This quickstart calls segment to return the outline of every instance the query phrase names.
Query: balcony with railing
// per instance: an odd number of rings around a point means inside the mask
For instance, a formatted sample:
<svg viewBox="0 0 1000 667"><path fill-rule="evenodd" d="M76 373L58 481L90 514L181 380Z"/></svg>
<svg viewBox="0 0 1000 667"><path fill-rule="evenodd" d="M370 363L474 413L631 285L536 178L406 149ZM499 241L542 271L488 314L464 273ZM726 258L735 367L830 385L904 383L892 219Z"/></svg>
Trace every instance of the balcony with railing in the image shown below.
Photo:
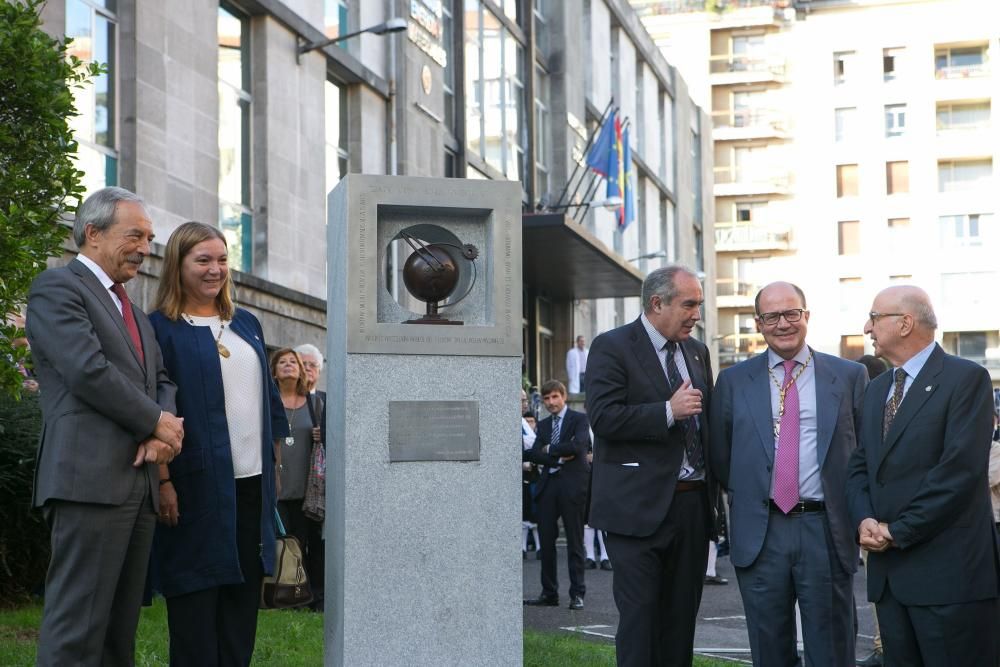
<svg viewBox="0 0 1000 667"><path fill-rule="evenodd" d="M714 181L713 195L717 197L762 195L775 194L788 194L791 190L791 175L789 171L775 168L755 167L740 167L731 165L729 166L718 166L713 169Z"/></svg>
<svg viewBox="0 0 1000 667"><path fill-rule="evenodd" d="M788 115L779 111L771 109L733 109L713 112L713 139L717 141L758 139L783 139L789 137L788 126Z"/></svg>
<svg viewBox="0 0 1000 667"><path fill-rule="evenodd" d="M744 282L731 278L719 278L716 282L716 304L718 308L739 308L744 309L753 307L755 295L760 291L760 285L748 282Z"/></svg>
<svg viewBox="0 0 1000 667"><path fill-rule="evenodd" d="M779 54L723 54L710 56L710 84L715 85L727 85L757 83L785 83L786 59Z"/></svg>
<svg viewBox="0 0 1000 667"><path fill-rule="evenodd" d="M746 360L766 350L766 343L760 333L733 333L722 335L719 340L718 353L720 368L724 368Z"/></svg>
<svg viewBox="0 0 1000 667"><path fill-rule="evenodd" d="M716 223L715 230L715 251L722 252L772 251L789 250L792 246L792 235L790 227L786 225L770 224L748 224Z"/></svg>

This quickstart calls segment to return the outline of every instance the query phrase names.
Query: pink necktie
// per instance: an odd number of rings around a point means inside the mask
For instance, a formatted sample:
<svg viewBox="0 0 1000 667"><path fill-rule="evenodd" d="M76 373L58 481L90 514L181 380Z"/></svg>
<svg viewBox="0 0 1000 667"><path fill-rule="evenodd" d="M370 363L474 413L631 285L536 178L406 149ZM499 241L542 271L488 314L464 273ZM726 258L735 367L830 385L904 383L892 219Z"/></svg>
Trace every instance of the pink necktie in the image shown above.
<svg viewBox="0 0 1000 667"><path fill-rule="evenodd" d="M114 283L110 289L120 299L122 306L122 313L126 328L137 352L140 362L144 363L144 354L140 335L129 298L122 284L120 283Z"/></svg>
<svg viewBox="0 0 1000 667"><path fill-rule="evenodd" d="M793 379L793 372L796 362L792 360L783 361L785 376L783 387L785 393L784 410L780 420L775 466L775 477L773 487L774 503L786 514L799 502L799 441L800 437L799 424L799 395Z"/></svg>

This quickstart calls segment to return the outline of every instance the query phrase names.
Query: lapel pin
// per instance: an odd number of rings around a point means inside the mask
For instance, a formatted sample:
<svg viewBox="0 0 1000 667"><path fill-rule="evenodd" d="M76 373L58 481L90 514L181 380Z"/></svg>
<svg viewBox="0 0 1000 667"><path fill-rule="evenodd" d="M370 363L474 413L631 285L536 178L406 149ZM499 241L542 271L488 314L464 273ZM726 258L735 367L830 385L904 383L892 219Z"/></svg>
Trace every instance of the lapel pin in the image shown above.
<svg viewBox="0 0 1000 667"><path fill-rule="evenodd" d="M697 361L699 361L699 359L698 355L695 355L694 358Z"/></svg>
<svg viewBox="0 0 1000 667"><path fill-rule="evenodd" d="M929 385L925 387L925 392L929 392L932 391L932 386Z"/></svg>

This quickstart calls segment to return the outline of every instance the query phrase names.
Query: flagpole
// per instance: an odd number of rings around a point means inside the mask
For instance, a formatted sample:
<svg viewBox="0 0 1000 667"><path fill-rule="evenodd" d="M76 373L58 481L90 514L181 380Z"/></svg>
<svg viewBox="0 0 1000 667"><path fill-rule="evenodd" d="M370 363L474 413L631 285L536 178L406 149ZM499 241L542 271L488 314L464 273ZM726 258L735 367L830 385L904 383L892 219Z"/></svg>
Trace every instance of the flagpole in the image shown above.
<svg viewBox="0 0 1000 667"><path fill-rule="evenodd" d="M597 190L600 185L600 181L598 180L597 176L592 174L592 180L589 186L584 190L585 194L583 200L587 202L591 201ZM582 223L582 217L584 217L589 209L589 205L573 214L573 220L578 223ZM622 125L622 132L630 123L630 119L626 118ZM619 186L621 195L624 195L624 183L620 183ZM624 164L622 166L624 171Z"/></svg>
<svg viewBox="0 0 1000 667"><path fill-rule="evenodd" d="M611 110L614 103L613 95L608 103L599 120L595 131L591 133L583 152L584 163L586 163L586 157L595 139L601 130L606 117ZM557 208L563 204L563 199L567 192L570 184L575 179L580 166L580 162L574 161L575 165L572 174L566 182L559 198L553 208ZM568 199L572 200L577 193L582 178Z"/></svg>

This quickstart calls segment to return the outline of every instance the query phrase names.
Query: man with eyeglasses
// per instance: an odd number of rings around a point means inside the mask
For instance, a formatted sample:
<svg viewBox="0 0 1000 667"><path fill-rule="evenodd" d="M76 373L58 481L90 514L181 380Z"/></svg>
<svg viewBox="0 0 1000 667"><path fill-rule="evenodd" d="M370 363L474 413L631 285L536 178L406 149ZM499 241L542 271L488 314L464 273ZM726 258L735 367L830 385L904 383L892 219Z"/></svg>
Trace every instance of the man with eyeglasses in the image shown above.
<svg viewBox="0 0 1000 667"><path fill-rule="evenodd" d="M804 292L792 283L778 282L763 287L755 298L756 324L768 347L764 353L720 372L711 406L711 468L728 491L731 507L731 560L735 568L743 601L754 665L768 667L797 665L795 602L800 606L806 663L810 665L844 667L854 664L855 628L852 584L857 565L857 548L844 494L848 460L855 447L867 374L863 365L812 350L805 342L809 317Z"/></svg>
<svg viewBox="0 0 1000 667"><path fill-rule="evenodd" d="M868 551L868 600L876 602L886 665L971 667L1000 665L1000 556L987 479L993 401L989 374L980 364L945 353L935 341L936 317L927 293L915 286L893 286L877 294L863 331L871 337L876 355L884 357L894 368L873 381L864 399L859 446L851 458L847 489L849 509L861 546Z"/></svg>

